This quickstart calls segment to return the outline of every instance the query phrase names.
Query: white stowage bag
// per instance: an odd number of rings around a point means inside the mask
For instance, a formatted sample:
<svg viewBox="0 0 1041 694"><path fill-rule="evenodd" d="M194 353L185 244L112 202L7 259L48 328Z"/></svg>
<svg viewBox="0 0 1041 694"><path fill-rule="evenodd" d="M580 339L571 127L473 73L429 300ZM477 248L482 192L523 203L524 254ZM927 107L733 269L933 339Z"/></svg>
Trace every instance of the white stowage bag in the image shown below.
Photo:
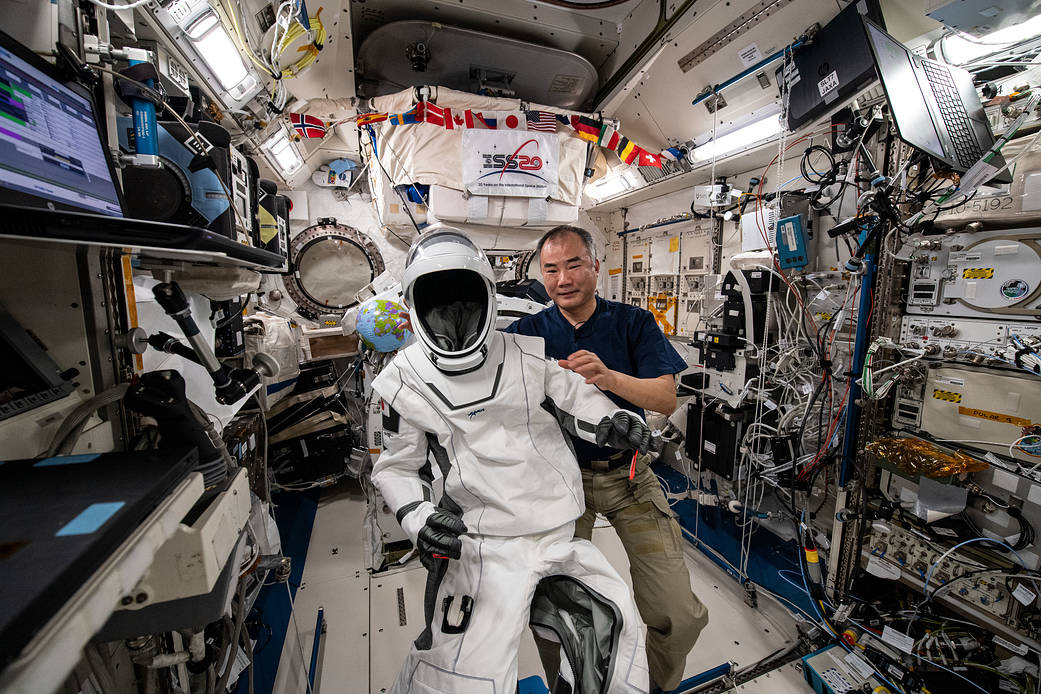
<svg viewBox="0 0 1041 694"><path fill-rule="evenodd" d="M294 328L287 319L262 312L258 312L246 318L244 322L246 357L246 364L252 363L253 356L258 353L265 353L276 360L279 366L279 373L274 377L266 377L262 379L260 399L262 407L265 411L292 391L292 387L300 373L300 359L299 328Z"/></svg>
<svg viewBox="0 0 1041 694"><path fill-rule="evenodd" d="M462 130L455 129L449 130L426 124L396 126L385 121L376 125L379 139L380 161L395 185L414 183L443 186L462 191L461 136ZM558 193L552 198L567 205L579 205L581 201L587 144L561 125L558 132L559 150ZM483 97L439 87L430 100L441 108L499 111L521 110L520 100ZM379 112L402 113L415 105L413 88L394 94L370 99L371 106ZM524 108L568 114L573 112L535 104L528 104Z"/></svg>

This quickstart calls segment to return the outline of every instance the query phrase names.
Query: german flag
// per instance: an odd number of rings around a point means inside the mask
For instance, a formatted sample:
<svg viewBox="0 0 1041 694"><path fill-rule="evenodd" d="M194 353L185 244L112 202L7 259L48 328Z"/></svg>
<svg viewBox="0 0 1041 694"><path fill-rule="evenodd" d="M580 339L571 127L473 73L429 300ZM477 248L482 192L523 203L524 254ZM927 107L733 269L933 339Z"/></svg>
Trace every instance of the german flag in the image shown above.
<svg viewBox="0 0 1041 694"><path fill-rule="evenodd" d="M595 143L599 140L601 131L600 123L595 119L585 116L571 115L571 125L581 139Z"/></svg>

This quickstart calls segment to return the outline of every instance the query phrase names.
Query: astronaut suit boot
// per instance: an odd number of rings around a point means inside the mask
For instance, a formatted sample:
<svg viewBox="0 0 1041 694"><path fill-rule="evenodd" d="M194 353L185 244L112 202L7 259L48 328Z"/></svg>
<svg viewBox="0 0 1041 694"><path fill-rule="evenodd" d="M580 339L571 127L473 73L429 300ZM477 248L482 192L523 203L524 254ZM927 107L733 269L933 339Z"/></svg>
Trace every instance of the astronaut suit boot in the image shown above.
<svg viewBox="0 0 1041 694"><path fill-rule="evenodd" d="M371 476L416 547L428 572L425 599L426 628L416 639L391 692L395 694L513 694L516 689L519 639L528 625L562 643L562 676L553 691L598 694L646 692L649 686L642 624L627 586L594 544L573 538L574 521L584 512L583 480L565 431L590 441L619 448L648 450L650 432L640 417L619 408L580 376L545 359L542 339L495 331L494 275L485 254L457 229L443 229L422 235L409 251L402 282L416 341L400 352L372 383L383 400L384 447ZM436 507L432 501L430 460L436 462L444 479L444 493Z"/></svg>

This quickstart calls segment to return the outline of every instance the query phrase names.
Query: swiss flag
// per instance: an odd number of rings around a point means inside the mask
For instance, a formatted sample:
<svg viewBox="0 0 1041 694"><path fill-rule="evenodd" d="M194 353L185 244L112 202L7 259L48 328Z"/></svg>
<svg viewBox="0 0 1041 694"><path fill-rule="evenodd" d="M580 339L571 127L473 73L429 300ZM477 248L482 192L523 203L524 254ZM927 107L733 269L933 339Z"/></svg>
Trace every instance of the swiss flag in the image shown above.
<svg viewBox="0 0 1041 694"><path fill-rule="evenodd" d="M651 153L641 148L638 155L638 166L649 166L651 167L662 168L662 164L660 156Z"/></svg>

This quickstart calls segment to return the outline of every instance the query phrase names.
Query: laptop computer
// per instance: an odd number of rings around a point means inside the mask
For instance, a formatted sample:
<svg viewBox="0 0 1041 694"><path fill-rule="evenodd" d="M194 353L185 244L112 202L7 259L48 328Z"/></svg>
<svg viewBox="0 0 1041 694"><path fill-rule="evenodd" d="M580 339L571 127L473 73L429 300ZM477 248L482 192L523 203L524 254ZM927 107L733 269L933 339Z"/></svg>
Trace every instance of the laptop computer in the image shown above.
<svg viewBox="0 0 1041 694"><path fill-rule="evenodd" d="M0 572L4 577L4 590L0 592L0 669L10 663L82 585L85 578L93 574L194 468L198 458L194 448L65 456L39 460L0 461Z"/></svg>
<svg viewBox="0 0 1041 694"><path fill-rule="evenodd" d="M858 0L848 5L818 31L810 44L796 49L790 61L784 61L777 71L778 84L788 84L787 125L791 131L823 114L834 106L851 97L876 79L873 56L861 29L860 17L862 13L882 25L882 15L878 0Z"/></svg>
<svg viewBox="0 0 1041 694"><path fill-rule="evenodd" d="M82 242L102 245L208 251L226 255L278 271L284 266L284 258L276 253L247 246L206 228L129 218L124 215L124 203L113 160L100 126L104 120L89 89L64 78L59 70L6 34L0 31L0 236Z"/></svg>
<svg viewBox="0 0 1041 694"><path fill-rule="evenodd" d="M923 58L910 52L906 47L865 16L862 21L900 138L959 173L963 173L979 160L996 141L970 75L967 71ZM989 160L990 165L1000 168L1006 162L999 153ZM1005 172L993 179L1001 183L1011 183L1011 173Z"/></svg>

